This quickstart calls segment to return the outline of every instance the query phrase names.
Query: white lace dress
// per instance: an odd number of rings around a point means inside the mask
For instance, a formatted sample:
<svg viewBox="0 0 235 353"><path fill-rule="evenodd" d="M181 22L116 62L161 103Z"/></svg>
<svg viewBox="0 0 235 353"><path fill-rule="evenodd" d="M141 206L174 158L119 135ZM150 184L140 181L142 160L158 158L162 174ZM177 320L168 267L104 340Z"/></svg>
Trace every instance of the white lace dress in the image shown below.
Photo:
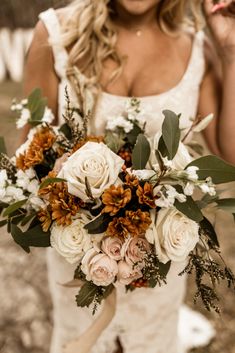
<svg viewBox="0 0 235 353"><path fill-rule="evenodd" d="M177 276L183 268L185 263L173 263L167 278L167 285L153 289L147 289L143 288L127 294L123 288L118 289L118 300L116 314L108 328L104 331L91 353L114 353L116 337L119 336L125 353L183 353L188 348L194 345L193 341L204 340L200 332L203 328L208 329L208 336L212 333L211 329L202 319L197 326L197 333L193 334L188 328L189 321L197 317L185 309L180 309L184 298L186 278ZM191 126L190 117L194 117L197 111L199 88L203 76L205 65L203 53L203 32L198 32L195 36L190 60L186 71L180 83L170 90L159 95L140 98L142 106L146 111L148 117L146 129L149 135L155 134L161 127L163 118L162 110L169 109L182 114L180 121L182 129ZM75 267L69 264L52 249L48 249L48 270L49 282L54 308L54 328L50 353L62 353L62 345L67 342L77 337L88 328L93 319L90 309L76 308L75 297L78 290L74 288L64 288L60 284L72 279ZM44 22L53 43L53 48L56 73L60 79L59 90L59 114L61 118L65 103L64 98L64 89L69 83L66 78L67 56L65 49L58 44L60 28L56 13L52 8L40 15L40 19ZM98 103L96 113L91 128L95 134L103 134L107 117L118 115L123 111L127 98L108 94L103 92ZM184 332L184 336L191 335L189 341L180 339L179 329Z"/></svg>

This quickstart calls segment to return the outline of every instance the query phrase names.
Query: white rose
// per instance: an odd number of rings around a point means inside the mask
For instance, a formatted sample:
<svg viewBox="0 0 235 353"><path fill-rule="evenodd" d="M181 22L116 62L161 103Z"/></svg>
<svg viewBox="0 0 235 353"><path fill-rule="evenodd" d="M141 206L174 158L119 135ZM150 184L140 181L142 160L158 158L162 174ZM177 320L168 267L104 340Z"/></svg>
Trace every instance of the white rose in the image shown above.
<svg viewBox="0 0 235 353"><path fill-rule="evenodd" d="M88 198L86 194L86 190L85 179L87 178L93 197L98 198L103 192L107 188L116 182L124 162L121 158L114 153L103 143L87 142L86 144L68 158L68 159L64 164L58 176L67 180L68 184L68 192L80 198L84 201L88 201Z"/></svg>
<svg viewBox="0 0 235 353"><path fill-rule="evenodd" d="M132 265L127 263L126 261L119 261L118 266L118 271L117 280L122 284L127 285L143 276L138 266L136 267L133 266L133 263Z"/></svg>
<svg viewBox="0 0 235 353"><path fill-rule="evenodd" d="M117 261L122 259L121 252L123 241L120 237L104 237L101 244L101 250L111 258Z"/></svg>
<svg viewBox="0 0 235 353"><path fill-rule="evenodd" d="M112 283L113 283L118 272L118 267L117 262L109 257L108 255L99 253L95 249L90 249L85 255L82 260L82 264L81 268L85 275L87 280L90 281L99 286L107 286Z"/></svg>
<svg viewBox="0 0 235 353"><path fill-rule="evenodd" d="M80 261L85 252L87 252L92 246L91 242L91 238L87 231L84 229L84 225L88 223L89 220L87 218L84 214L80 214L80 217L72 222L69 226L59 226L54 224L51 231L51 246L56 249L59 254L66 258L67 261L72 264Z"/></svg>
<svg viewBox="0 0 235 353"><path fill-rule="evenodd" d="M149 242L155 244L156 252L158 257L161 262L166 263L170 260L177 262L180 262L185 260L190 252L194 249L196 245L199 240L199 226L195 221L191 220L184 215L175 208L169 209L161 209L157 214L157 219L154 224L155 213L151 212L151 217L153 221L146 233L146 237Z"/></svg>
<svg viewBox="0 0 235 353"><path fill-rule="evenodd" d="M174 158L172 159L171 168L177 170L184 170L184 168L193 160L184 144L181 141L179 144L178 150ZM159 140L161 136L161 135L160 131L159 133L155 134L154 138L149 140L152 147L151 150L150 161L151 165L155 165L154 166L158 165L158 163L155 155L155 151L158 147Z"/></svg>

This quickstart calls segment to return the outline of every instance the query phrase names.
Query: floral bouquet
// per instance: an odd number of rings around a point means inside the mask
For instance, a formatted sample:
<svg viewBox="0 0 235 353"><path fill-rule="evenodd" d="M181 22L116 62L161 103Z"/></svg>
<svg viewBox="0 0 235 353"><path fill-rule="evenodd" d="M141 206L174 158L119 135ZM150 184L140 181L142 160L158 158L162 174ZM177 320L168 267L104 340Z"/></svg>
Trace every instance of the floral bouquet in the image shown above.
<svg viewBox="0 0 235 353"><path fill-rule="evenodd" d="M52 126L53 114L46 106L46 102L38 88L25 100L18 104L14 102L11 108L18 114L17 127L23 127L27 122L31 127L27 141L17 150L14 157L9 158L6 153L3 139L0 140L0 198L1 226L6 225L13 238L26 252L30 252L30 247L52 247L71 264L77 264L73 279L81 281L82 285L76 298L77 305L82 307L92 305L95 312L96 306L113 291L116 285L120 284L131 290L141 287L153 287L166 284L168 272L173 262L186 262L186 267L182 273L196 273L197 292L195 298L201 298L206 308L218 310L215 285L222 280L226 280L228 285L234 287L235 279L231 270L222 262L217 260L221 257L219 243L213 225L206 216L207 207L221 208L235 214L235 199L220 197L216 189L217 184L235 181L235 168L217 157L211 155L193 159L185 142L189 133L201 131L211 120L212 116L193 121L189 131L181 131L179 126L180 116L169 110L163 111L164 119L161 132L150 138L145 133L145 115L138 100L133 98L128 101L125 110L121 116L108 119L105 136L92 136L88 134L88 124L89 116L76 109L71 109L69 98L66 92L67 106L64 125L58 127Z"/></svg>

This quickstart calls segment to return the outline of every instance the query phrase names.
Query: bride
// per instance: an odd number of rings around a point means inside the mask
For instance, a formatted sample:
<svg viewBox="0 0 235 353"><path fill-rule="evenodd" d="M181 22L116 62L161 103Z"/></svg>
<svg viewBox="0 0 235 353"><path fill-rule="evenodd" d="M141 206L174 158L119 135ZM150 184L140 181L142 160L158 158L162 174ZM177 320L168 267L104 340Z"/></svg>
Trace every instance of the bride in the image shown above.
<svg viewBox="0 0 235 353"><path fill-rule="evenodd" d="M40 20L36 27L33 41L28 54L25 75L25 90L28 94L34 87L41 87L44 95L48 97L48 103L57 118L55 124L62 124L65 105L64 90L67 85L72 105L78 107L92 101L93 117L89 124L90 131L95 134L103 134L107 117L119 115L123 110L129 96L139 97L142 107L146 112L147 120L146 131L149 136L160 130L163 118L161 113L163 109L170 109L181 114L181 129L188 128L192 123L191 118L198 114L203 117L213 111L215 118L205 131L205 139L211 151L230 162L235 163L234 115L235 107L234 95L235 89L235 28L234 11L235 5L233 1L215 5L211 0L75 0L68 6L56 11L52 9L40 14ZM182 353L183 351L177 332L179 312L185 293L185 277L176 276L184 268L185 263L173 263L167 279L167 285L153 289L145 288L127 294L120 288L118 289L116 313L111 323L99 338L92 351L94 353L114 353L118 336L125 353ZM49 249L48 256L49 281L54 307L54 329L50 353L68 353L79 352L79 348L72 350L73 345L66 343L75 342L76 338L88 328L94 319L88 308L76 308L74 298L77 293L77 288L67 288L60 285L72 277L74 268L63 260L53 249ZM219 55L217 56L202 30L203 18L208 22Z"/></svg>

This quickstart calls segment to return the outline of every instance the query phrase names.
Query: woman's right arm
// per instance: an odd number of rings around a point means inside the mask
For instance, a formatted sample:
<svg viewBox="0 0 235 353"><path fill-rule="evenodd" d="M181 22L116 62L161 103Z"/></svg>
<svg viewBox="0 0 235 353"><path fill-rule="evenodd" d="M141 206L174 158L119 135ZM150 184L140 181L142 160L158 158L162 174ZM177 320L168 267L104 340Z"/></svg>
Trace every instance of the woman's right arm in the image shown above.
<svg viewBox="0 0 235 353"><path fill-rule="evenodd" d="M41 88L43 96L48 97L48 105L52 110L56 118L57 115L58 99L58 86L59 80L55 72L54 67L54 61L52 48L48 42L48 34L47 30L42 21L39 21L35 28L34 36L27 56L25 68L24 81L24 95L26 96L30 94L34 88ZM23 130L22 137L22 143L24 141L27 135L29 128L27 127ZM53 122L57 124L57 121Z"/></svg>

